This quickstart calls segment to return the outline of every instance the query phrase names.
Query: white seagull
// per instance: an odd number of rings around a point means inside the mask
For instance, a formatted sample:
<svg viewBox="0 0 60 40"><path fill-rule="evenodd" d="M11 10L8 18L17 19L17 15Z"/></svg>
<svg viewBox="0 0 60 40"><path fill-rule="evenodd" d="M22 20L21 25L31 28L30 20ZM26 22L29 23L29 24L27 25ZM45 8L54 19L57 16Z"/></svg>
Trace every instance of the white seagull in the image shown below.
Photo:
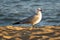
<svg viewBox="0 0 60 40"><path fill-rule="evenodd" d="M35 15L29 17L23 20L13 23L13 25L20 24L32 24L33 28L34 26L34 25L40 22L42 18L42 11L41 13L42 9L40 8L38 8Z"/></svg>

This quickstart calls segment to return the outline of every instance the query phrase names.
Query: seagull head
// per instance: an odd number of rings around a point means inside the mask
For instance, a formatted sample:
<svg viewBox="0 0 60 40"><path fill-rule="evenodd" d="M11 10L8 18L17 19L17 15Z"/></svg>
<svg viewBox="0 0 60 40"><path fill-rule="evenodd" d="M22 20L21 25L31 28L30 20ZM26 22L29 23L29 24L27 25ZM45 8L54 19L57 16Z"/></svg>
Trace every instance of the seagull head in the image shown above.
<svg viewBox="0 0 60 40"><path fill-rule="evenodd" d="M42 9L41 8L37 8L37 11L42 11Z"/></svg>
<svg viewBox="0 0 60 40"><path fill-rule="evenodd" d="M42 10L41 8L37 8L36 13L37 14L41 14Z"/></svg>

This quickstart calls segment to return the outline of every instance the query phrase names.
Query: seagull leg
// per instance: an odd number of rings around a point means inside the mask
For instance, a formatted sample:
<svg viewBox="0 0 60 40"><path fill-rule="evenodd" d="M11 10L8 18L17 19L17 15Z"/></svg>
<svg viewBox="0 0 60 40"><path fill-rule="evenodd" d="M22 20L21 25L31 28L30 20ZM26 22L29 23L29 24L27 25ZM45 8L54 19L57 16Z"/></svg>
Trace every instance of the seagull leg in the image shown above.
<svg viewBox="0 0 60 40"><path fill-rule="evenodd" d="M33 29L35 27L33 24Z"/></svg>

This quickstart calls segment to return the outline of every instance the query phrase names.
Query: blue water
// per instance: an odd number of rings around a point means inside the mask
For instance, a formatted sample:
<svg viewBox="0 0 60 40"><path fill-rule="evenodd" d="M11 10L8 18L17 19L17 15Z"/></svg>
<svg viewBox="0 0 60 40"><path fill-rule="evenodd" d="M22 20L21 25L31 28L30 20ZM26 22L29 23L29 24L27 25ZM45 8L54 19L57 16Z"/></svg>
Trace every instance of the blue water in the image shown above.
<svg viewBox="0 0 60 40"><path fill-rule="evenodd" d="M60 0L0 0L0 26L12 25L11 24L11 23L21 20L22 20L30 16L35 14L35 10L40 7L40 9L41 7L43 11L42 12L43 17L40 23L36 25L40 26L51 25L60 25ZM22 25L23 25L23 24L22 23Z"/></svg>

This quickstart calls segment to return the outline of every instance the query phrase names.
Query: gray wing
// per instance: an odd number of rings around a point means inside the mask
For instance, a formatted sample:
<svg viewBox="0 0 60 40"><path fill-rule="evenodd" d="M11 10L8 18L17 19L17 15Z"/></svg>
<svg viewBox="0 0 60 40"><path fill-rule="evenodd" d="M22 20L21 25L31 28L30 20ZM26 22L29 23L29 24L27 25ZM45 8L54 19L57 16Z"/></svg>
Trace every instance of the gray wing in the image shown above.
<svg viewBox="0 0 60 40"><path fill-rule="evenodd" d="M31 22L31 21L34 17L34 15L31 16L21 21L22 23Z"/></svg>
<svg viewBox="0 0 60 40"><path fill-rule="evenodd" d="M34 15L31 16L23 20L13 23L13 25L16 24L21 24L28 23L33 19Z"/></svg>

